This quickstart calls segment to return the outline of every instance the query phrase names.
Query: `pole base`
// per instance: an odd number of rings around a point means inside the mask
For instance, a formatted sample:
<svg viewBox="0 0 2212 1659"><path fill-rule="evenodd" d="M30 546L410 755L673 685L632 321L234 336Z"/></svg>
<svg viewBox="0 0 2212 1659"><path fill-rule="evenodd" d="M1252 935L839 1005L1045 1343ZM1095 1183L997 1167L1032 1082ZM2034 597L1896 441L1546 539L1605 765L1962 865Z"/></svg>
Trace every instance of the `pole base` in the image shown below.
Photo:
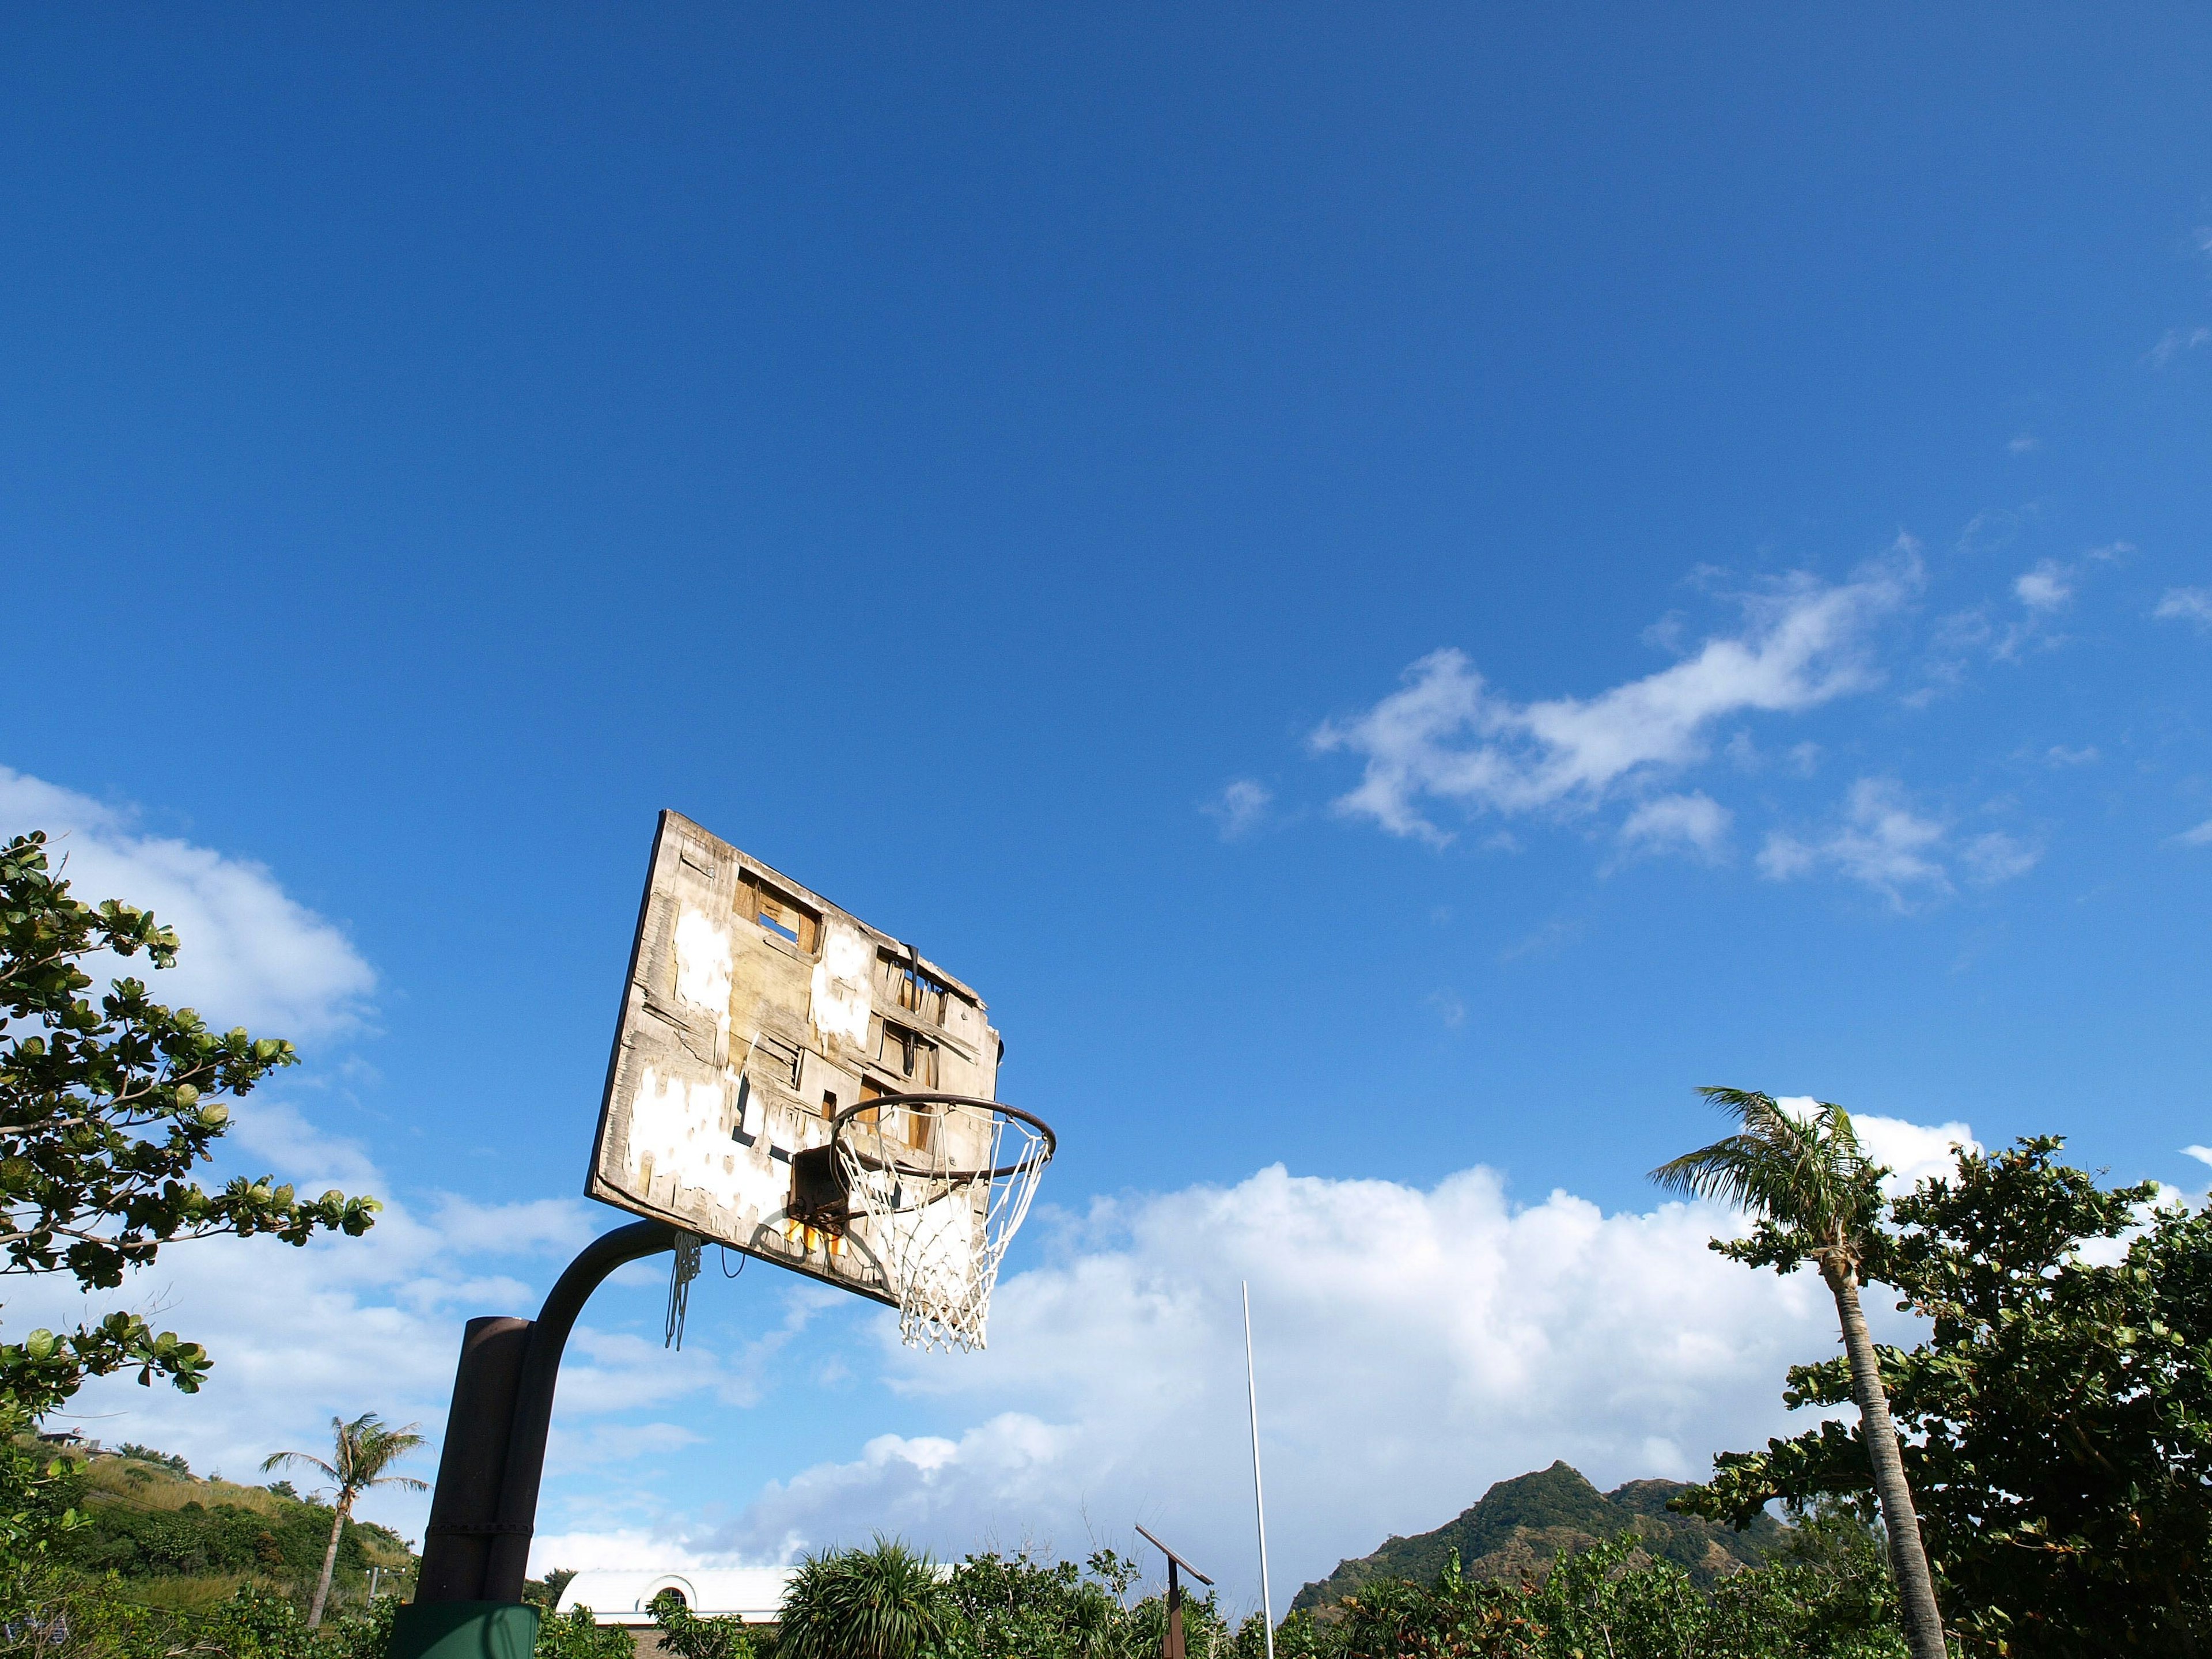
<svg viewBox="0 0 2212 1659"><path fill-rule="evenodd" d="M532 1659L540 1619L540 1608L526 1603L499 1601L446 1601L406 1604L397 1609L387 1659Z"/></svg>

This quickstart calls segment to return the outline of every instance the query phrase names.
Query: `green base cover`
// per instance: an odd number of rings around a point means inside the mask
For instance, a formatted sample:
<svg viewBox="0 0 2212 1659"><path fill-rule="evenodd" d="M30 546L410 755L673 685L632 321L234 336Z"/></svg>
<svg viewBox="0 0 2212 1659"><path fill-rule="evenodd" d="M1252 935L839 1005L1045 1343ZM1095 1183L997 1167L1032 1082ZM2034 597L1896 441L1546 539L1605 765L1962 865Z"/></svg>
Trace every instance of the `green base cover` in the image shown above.
<svg viewBox="0 0 2212 1659"><path fill-rule="evenodd" d="M532 1659L541 1612L533 1605L514 1602L454 1601L406 1604L397 1609L387 1659Z"/></svg>

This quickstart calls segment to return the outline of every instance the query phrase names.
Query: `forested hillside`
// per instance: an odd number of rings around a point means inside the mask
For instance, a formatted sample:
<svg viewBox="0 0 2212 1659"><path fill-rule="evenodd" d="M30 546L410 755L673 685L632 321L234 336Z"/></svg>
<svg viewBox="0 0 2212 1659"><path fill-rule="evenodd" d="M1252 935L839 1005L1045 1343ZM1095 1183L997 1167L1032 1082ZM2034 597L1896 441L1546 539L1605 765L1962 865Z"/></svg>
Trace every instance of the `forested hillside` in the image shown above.
<svg viewBox="0 0 2212 1659"><path fill-rule="evenodd" d="M296 1496L288 1481L261 1487L194 1476L181 1459L137 1446L118 1450L70 1454L64 1467L72 1503L87 1523L55 1539L52 1553L64 1563L96 1571L112 1571L133 1583L138 1600L178 1607L211 1606L248 1582L299 1598L313 1591L334 1516L329 1505ZM341 1540L332 1590L335 1603L365 1601L373 1569L379 1569L380 1593L410 1589L415 1558L399 1535L375 1523L348 1522Z"/></svg>
<svg viewBox="0 0 2212 1659"><path fill-rule="evenodd" d="M1477 1504L1441 1528L1410 1537L1392 1537L1369 1556L1341 1562L1331 1576L1303 1587L1291 1605L1308 1611L1329 1607L1376 1578L1399 1578L1432 1585L1455 1549L1468 1576L1508 1579L1547 1565L1562 1553L1578 1551L1633 1530L1646 1553L1671 1561L1704 1584L1741 1565L1758 1564L1786 1530L1764 1516L1744 1532L1666 1510L1667 1499L1686 1487L1680 1483L1653 1480L1630 1482L1604 1494L1564 1461L1550 1468L1495 1484Z"/></svg>

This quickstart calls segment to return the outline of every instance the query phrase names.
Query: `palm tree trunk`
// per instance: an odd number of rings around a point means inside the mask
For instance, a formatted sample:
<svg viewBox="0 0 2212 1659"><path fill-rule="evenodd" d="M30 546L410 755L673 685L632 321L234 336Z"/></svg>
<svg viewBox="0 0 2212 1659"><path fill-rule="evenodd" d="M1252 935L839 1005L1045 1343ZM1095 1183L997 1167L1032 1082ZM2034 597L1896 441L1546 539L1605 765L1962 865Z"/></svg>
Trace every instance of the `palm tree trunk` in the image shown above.
<svg viewBox="0 0 2212 1659"><path fill-rule="evenodd" d="M337 1501L333 1522L307 1623L309 1629L318 1628L324 1613L334 1572L335 1562L343 1531L353 1497L349 1492L342 1495Z"/></svg>
<svg viewBox="0 0 2212 1659"><path fill-rule="evenodd" d="M1890 1560L1899 1595L1908 1644L1915 1659L1946 1659L1947 1649L1927 1558L1878 1363L1860 1302L1855 1270L1822 1270L1836 1301L1856 1402L1886 1529Z"/></svg>

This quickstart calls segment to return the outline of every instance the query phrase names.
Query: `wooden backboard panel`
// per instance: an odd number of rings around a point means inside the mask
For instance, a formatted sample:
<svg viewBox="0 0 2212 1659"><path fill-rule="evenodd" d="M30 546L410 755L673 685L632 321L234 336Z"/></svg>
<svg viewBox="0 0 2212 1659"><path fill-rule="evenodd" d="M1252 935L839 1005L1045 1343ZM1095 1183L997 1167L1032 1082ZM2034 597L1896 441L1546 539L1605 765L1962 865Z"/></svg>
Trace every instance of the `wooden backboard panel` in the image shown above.
<svg viewBox="0 0 2212 1659"><path fill-rule="evenodd" d="M805 1225L788 1216L793 1153L828 1143L831 1115L879 1094L940 1092L994 1099L1001 1043L979 996L925 957L671 811L660 814L586 1194L885 1302L894 1302L864 1218L839 1236Z"/></svg>

